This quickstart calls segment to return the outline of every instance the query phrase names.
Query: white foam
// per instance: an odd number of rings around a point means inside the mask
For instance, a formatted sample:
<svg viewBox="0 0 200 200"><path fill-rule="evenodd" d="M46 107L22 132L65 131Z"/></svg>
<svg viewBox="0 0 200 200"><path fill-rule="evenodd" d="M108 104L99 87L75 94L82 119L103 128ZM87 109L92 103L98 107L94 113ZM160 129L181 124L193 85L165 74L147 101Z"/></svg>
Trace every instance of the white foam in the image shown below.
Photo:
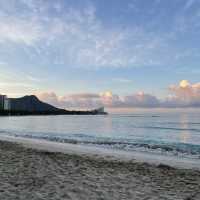
<svg viewBox="0 0 200 200"><path fill-rule="evenodd" d="M61 143L49 141L36 139L32 139L20 137L8 136L0 136L0 140L19 143L26 147L35 149L40 150L52 152L58 152L62 153L71 154L83 155L99 157L107 159L116 159L122 161L130 161L134 160L136 162L145 162L158 165L159 164L165 164L174 167L186 169L196 169L200 170L200 160L198 159L190 159L182 158L171 156L153 154L149 153L137 152L136 151L132 152L127 152L119 150L103 149L103 148L87 146L78 144L75 144Z"/></svg>

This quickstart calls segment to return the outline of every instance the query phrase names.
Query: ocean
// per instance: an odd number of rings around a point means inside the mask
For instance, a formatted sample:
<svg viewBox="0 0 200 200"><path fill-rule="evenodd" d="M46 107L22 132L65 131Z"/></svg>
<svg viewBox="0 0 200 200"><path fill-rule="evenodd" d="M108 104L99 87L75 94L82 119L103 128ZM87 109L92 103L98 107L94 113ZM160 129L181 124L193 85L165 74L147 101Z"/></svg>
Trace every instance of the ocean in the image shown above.
<svg viewBox="0 0 200 200"><path fill-rule="evenodd" d="M176 157L180 157L196 159L200 159L200 112L137 112L133 114L115 114L91 116L65 115L66 116L34 116L0 117L0 134L2 135L19 137L34 138L64 143L83 144L81 145L95 146L108 149L115 149L132 152L147 152L153 154L159 154Z"/></svg>

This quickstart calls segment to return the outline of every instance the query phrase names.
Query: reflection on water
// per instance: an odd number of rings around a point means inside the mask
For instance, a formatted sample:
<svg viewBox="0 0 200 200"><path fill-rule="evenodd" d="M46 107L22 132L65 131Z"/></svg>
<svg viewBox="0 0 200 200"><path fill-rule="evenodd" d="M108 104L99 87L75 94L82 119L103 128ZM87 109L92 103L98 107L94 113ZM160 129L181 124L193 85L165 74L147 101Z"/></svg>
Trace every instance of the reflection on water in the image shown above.
<svg viewBox="0 0 200 200"><path fill-rule="evenodd" d="M108 133L111 133L112 131L113 125L113 121L111 117L109 116L108 116L104 118L104 125L101 126L101 131L104 132L104 131Z"/></svg>
<svg viewBox="0 0 200 200"><path fill-rule="evenodd" d="M187 143L190 138L190 132L188 131L189 127L188 122L189 124L189 120L187 115L186 114L182 114L180 118L180 124L183 130L185 129L185 131L181 132L180 133L180 142L185 143Z"/></svg>

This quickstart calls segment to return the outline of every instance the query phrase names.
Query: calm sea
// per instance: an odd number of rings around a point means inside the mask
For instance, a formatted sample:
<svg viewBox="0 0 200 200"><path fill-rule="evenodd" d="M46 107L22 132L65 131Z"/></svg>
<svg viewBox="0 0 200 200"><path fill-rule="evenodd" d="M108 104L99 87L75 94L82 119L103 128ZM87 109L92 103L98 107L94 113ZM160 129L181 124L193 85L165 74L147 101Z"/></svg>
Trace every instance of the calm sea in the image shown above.
<svg viewBox="0 0 200 200"><path fill-rule="evenodd" d="M58 142L88 145L112 149L119 149L125 151L131 151L150 152L154 154L159 154L170 155L189 158L200 159L200 113L195 112L195 113L172 112L168 113L163 112L149 113L143 113L139 112L132 114L112 114L105 116L36 116L14 117L0 117L0 134L5 135L18 136L32 138L36 138Z"/></svg>

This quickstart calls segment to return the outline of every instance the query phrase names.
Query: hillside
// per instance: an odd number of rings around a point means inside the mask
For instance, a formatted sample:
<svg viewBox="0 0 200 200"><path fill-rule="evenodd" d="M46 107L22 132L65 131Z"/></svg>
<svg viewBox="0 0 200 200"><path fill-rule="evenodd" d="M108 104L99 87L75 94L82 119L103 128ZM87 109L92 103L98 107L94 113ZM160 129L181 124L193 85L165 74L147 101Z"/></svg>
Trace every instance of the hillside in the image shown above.
<svg viewBox="0 0 200 200"><path fill-rule="evenodd" d="M10 99L11 101L11 110L16 111L27 111L31 112L36 111L57 111L61 110L53 106L43 102L39 100L36 96L32 95L30 96L26 96L19 98L14 98Z"/></svg>
<svg viewBox="0 0 200 200"><path fill-rule="evenodd" d="M28 96L26 96L19 98L9 98L10 102L10 109L8 110L0 110L0 115L25 115L93 115L106 114L108 113L104 112L104 108L101 108L88 111L84 111L70 110L60 109L53 106L47 103L40 101L36 96L32 95Z"/></svg>

